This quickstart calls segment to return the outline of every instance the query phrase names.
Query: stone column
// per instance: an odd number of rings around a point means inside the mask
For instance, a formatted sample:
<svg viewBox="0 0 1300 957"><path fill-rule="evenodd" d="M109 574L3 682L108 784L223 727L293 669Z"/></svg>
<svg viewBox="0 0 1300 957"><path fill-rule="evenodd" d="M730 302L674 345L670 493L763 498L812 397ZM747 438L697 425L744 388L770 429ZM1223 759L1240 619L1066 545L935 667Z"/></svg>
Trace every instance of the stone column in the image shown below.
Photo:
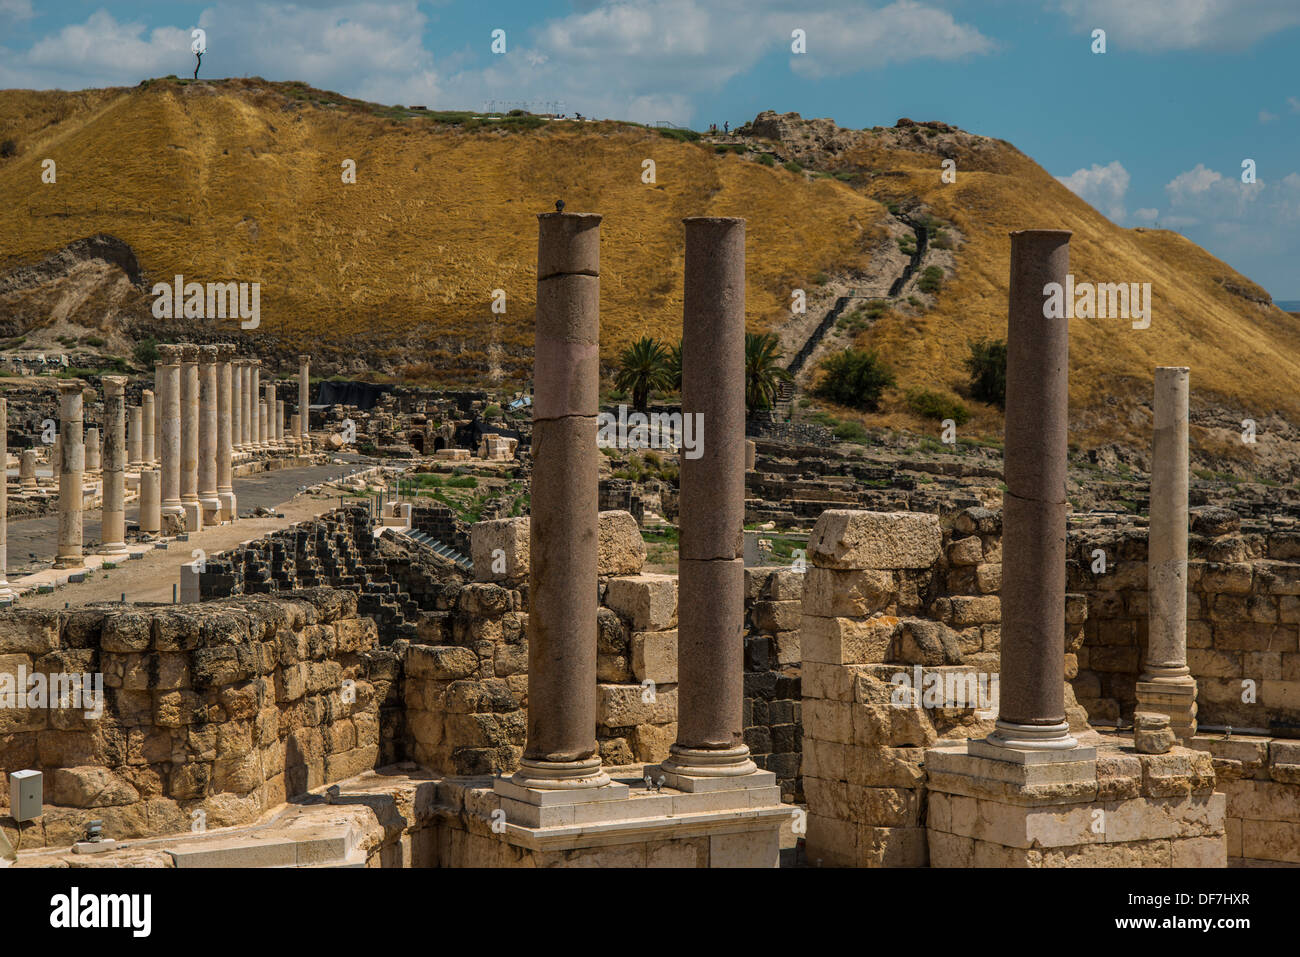
<svg viewBox="0 0 1300 957"><path fill-rule="evenodd" d="M159 534L161 527L161 504L160 500L161 474L157 469L147 469L141 473L139 507L139 526L142 533Z"/></svg>
<svg viewBox="0 0 1300 957"><path fill-rule="evenodd" d="M264 435L266 446L271 449L280 447L276 441L275 430L276 394L276 384L272 381L266 384L264 388L267 411L267 423Z"/></svg>
<svg viewBox="0 0 1300 957"><path fill-rule="evenodd" d="M266 439L266 434L268 422L268 417L267 400L263 398L258 401L259 410L257 419L259 432L259 448L265 449L269 447Z"/></svg>
<svg viewBox="0 0 1300 957"><path fill-rule="evenodd" d="M301 437L300 421L300 417L297 413L290 415L290 421L291 443L296 451L301 451L300 441Z"/></svg>
<svg viewBox="0 0 1300 957"><path fill-rule="evenodd" d="M250 422L250 437L251 447L255 450L261 450L265 448L260 407L260 373L261 359L250 360L251 375L252 375L250 391L252 416Z"/></svg>
<svg viewBox="0 0 1300 957"><path fill-rule="evenodd" d="M221 506L220 516L222 521L234 521L237 517L237 504L232 482L233 426L232 361L234 346L230 344L223 344L218 347L219 355L217 370L217 444L216 449L217 491Z"/></svg>
<svg viewBox="0 0 1300 957"><path fill-rule="evenodd" d="M202 529L202 506L198 494L199 435L200 430L198 348L195 344L183 344L182 349L181 378L181 500L184 507L186 530L191 533Z"/></svg>
<svg viewBox="0 0 1300 957"><path fill-rule="evenodd" d="M243 398L244 390L243 385L244 363L242 359L232 358L230 363L231 371L231 420L232 450L242 452L244 448L242 425L244 420L243 411Z"/></svg>
<svg viewBox="0 0 1300 957"><path fill-rule="evenodd" d="M83 495L85 452L83 432L83 384L78 380L59 382L60 402L60 460L58 473L59 489L58 543L55 567L60 568L84 567L83 550Z"/></svg>
<svg viewBox="0 0 1300 957"><path fill-rule="evenodd" d="M142 434L141 461L146 464L157 463L156 445L155 396L154 392L146 389L142 391L141 405L142 413Z"/></svg>
<svg viewBox="0 0 1300 957"><path fill-rule="evenodd" d="M239 395L239 442L240 451L252 451L252 364L246 359L240 359L239 364L243 369L242 383Z"/></svg>
<svg viewBox="0 0 1300 957"><path fill-rule="evenodd" d="M598 455L596 443L599 373L599 214L546 213L539 216L539 238L534 381L533 474L530 514L530 613L528 623L529 695L526 747L513 783L542 790L595 788L610 783L601 765L596 738L596 640L598 533ZM306 416L307 356L300 356L300 414Z"/></svg>
<svg viewBox="0 0 1300 957"><path fill-rule="evenodd" d="M984 741L988 751L1007 760L1023 760L1023 751L1061 751L1076 748L1064 710L1064 640L1068 394L1068 319L1047 317L1045 286L1051 283L1065 284L1069 265L1069 230L1025 230L1011 233L1010 280L1007 351L1001 606L1002 611L999 713L995 731ZM972 744L971 753L985 753Z"/></svg>
<svg viewBox="0 0 1300 957"><path fill-rule="evenodd" d="M101 472L101 442L99 428L91 427L85 431L84 443L86 472Z"/></svg>
<svg viewBox="0 0 1300 957"><path fill-rule="evenodd" d="M157 386L160 427L158 434L162 502L160 508L162 514L173 516L183 524L185 511L181 498L181 399L180 372L181 346L168 344L158 346L161 357L157 365L158 373Z"/></svg>
<svg viewBox="0 0 1300 957"><path fill-rule="evenodd" d="M20 491L35 491L38 487L36 472L37 453L34 447L22 450L19 471Z"/></svg>
<svg viewBox="0 0 1300 957"><path fill-rule="evenodd" d="M62 445L61 436L56 434L54 442L51 447L50 460L52 475L52 480L54 484L58 484L61 465L61 451Z"/></svg>
<svg viewBox="0 0 1300 957"><path fill-rule="evenodd" d="M1187 664L1187 588L1189 456L1188 433L1189 369L1182 367L1157 367L1155 372L1154 435L1150 489L1148 559L1148 648L1136 689L1137 711L1168 715L1171 728L1184 746L1197 731L1197 685Z"/></svg>
<svg viewBox="0 0 1300 957"><path fill-rule="evenodd" d="M7 599L12 597L14 593L7 581L7 467L8 463L7 440L8 421L7 416L7 399L0 396L0 599Z"/></svg>
<svg viewBox="0 0 1300 957"><path fill-rule="evenodd" d="M221 523L221 501L218 494L218 473L217 455L218 433L218 385L217 364L219 360L219 350L217 345L202 345L200 349L200 398L198 484L198 494L201 505L204 525Z"/></svg>
<svg viewBox="0 0 1300 957"><path fill-rule="evenodd" d="M697 458L680 457L679 529L678 731L668 759L661 765L675 788L683 776L709 778L750 774L757 769L742 738L744 614L743 525L745 462L745 220L736 218L686 218L683 341L682 415L694 416L702 454Z"/></svg>
<svg viewBox="0 0 1300 957"><path fill-rule="evenodd" d="M299 387L298 406L299 422L297 434L299 450L304 453L310 451L309 428L310 424L309 408L310 400L310 383L309 379L310 365L310 355L299 354ZM539 275L539 282L543 279Z"/></svg>
<svg viewBox="0 0 1300 957"><path fill-rule="evenodd" d="M102 380L104 391L104 434L101 551L106 554L113 555L125 554L128 550L125 541L125 471L127 463L126 444L126 404L125 391L127 380L125 376L104 376Z"/></svg>
<svg viewBox="0 0 1300 957"><path fill-rule="evenodd" d="M277 445L281 448L285 448L286 446L284 431L285 405L284 400L277 399L276 404L275 427L275 437Z"/></svg>
<svg viewBox="0 0 1300 957"><path fill-rule="evenodd" d="M128 464L134 468L140 468L142 464L143 437L142 433L143 423L143 414L141 406L129 406L128 411L127 454Z"/></svg>

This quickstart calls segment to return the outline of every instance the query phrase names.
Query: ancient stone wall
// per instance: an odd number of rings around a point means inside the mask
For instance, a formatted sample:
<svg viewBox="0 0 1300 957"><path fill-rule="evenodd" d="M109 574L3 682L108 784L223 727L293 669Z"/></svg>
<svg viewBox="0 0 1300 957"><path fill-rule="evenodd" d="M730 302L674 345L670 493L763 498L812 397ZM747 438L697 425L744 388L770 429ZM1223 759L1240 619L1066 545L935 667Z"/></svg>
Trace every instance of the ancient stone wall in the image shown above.
<svg viewBox="0 0 1300 957"><path fill-rule="evenodd" d="M1196 735L1188 746L1210 753L1217 780L1215 790L1226 794L1226 852L1229 866L1247 866L1258 863L1300 865L1300 823L1296 819L1300 804L1300 741L1253 736L1227 736L1220 734Z"/></svg>
<svg viewBox="0 0 1300 957"><path fill-rule="evenodd" d="M755 567L745 569L745 603L746 617L743 725L745 741L758 768L775 772L784 801L802 803L804 798L800 774L802 735L802 709L800 632L804 573L791 568Z"/></svg>
<svg viewBox="0 0 1300 957"><path fill-rule="evenodd" d="M1189 545L1187 623L1187 662L1197 686L1198 723L1216 731L1226 726L1281 737L1300 737L1300 530L1259 526L1239 530L1232 514L1214 508L1219 517L1194 513ZM1135 688L1147 635L1147 531L1143 526L1084 528L1071 531L1068 562L1069 590L1082 593L1089 604L1084 643L1077 653L1077 675L1071 677L1079 700L1098 723L1131 722L1136 699ZM1104 554L1105 571L1099 569L1097 552Z"/></svg>
<svg viewBox="0 0 1300 957"><path fill-rule="evenodd" d="M207 828L246 823L290 797L373 768L380 756L380 711L396 675L396 654L378 647L375 623L357 613L355 596L347 591L316 589L270 598L248 597L187 606L102 605L68 611L16 610L0 618L0 691L6 676L25 674L102 674L104 696L102 716L87 718L85 707L0 708L0 768L44 771L46 812L39 822L22 825L22 845L67 845L83 837L88 820L102 819L106 835L117 839L189 831L200 817ZM0 818L9 839L16 839L14 821Z"/></svg>

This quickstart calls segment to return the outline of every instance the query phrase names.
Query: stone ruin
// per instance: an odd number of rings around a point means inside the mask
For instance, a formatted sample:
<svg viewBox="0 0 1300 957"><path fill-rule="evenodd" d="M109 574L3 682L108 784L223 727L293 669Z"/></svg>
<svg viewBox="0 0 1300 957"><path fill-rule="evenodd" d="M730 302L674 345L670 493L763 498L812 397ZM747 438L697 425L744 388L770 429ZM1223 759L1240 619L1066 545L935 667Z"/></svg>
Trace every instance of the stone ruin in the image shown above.
<svg viewBox="0 0 1300 957"><path fill-rule="evenodd" d="M34 824L0 816L0 834L26 848L20 866L60 866L91 816L118 838L173 835L169 843L114 853L123 866L303 863L321 838L285 821L268 847L212 847L189 831L195 811L221 826L245 826L292 797L334 786L363 805L322 813L318 827L348 829L330 862L393 866L1029 866L1162 867L1300 863L1295 806L1300 781L1297 565L1291 525L1187 506L1187 369L1158 368L1150 528L1128 519L1066 515L1066 328L1042 323L1040 289L1068 271L1068 233L1013 233L1005 471L979 461L935 465L936 488L887 481L887 464L848 463L760 437L747 464L743 394L743 222L716 218L687 220L683 407L717 423L703 457L683 460L677 494L649 503L635 483L600 479L600 456L590 438L597 410L599 216L558 213L540 217L535 389L529 444L531 515L463 525L445 508L346 506L207 559L195 604L20 612L0 620L0 674L29 670L104 674L104 717L95 720L36 709L0 711L0 764L45 772L47 812ZM791 567L744 567L741 528L746 521L811 527L805 552ZM680 524L678 574L649 573L640 529L648 509ZM173 479L183 516L204 516L213 473ZM465 548L474 576L389 521ZM80 463L76 397L66 390L68 470ZM215 446L216 508L221 509L221 426ZM189 392L166 375L164 407Z"/></svg>

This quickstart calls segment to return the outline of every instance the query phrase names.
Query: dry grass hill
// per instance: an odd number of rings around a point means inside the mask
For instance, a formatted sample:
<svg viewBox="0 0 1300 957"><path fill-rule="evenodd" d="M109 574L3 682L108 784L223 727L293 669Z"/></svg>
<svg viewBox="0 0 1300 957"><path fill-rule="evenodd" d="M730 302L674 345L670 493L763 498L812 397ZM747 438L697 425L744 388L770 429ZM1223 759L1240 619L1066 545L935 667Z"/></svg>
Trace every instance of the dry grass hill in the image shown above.
<svg viewBox="0 0 1300 957"><path fill-rule="evenodd" d="M9 213L0 240L0 333L36 335L45 326L99 328L110 342L124 342L123 329L148 328L149 284L183 273L188 281L260 281L263 337L334 358L336 371L354 372L369 364L397 375L484 382L528 375L534 293L536 214L563 198L569 210L602 213L602 354L608 363L627 342L647 333L674 340L680 335L683 216L706 214L747 216L749 327L781 331L788 350L798 346L835 298L851 288L883 291L906 262L910 228L926 223L931 241L924 263L943 272L927 289L913 275L885 309L834 334L814 357L852 342L879 350L900 379L877 422L905 421L903 393L917 387L961 394L968 341L1004 334L1010 230L1035 226L1073 229L1072 271L1080 281L1152 283L1152 327L1135 331L1126 320L1074 320L1071 333L1074 439L1086 445L1149 434L1150 371L1157 364L1191 365L1196 408L1216 414L1199 437L1233 457L1231 418L1249 415L1260 421L1261 437L1300 419L1300 319L1275 307L1253 282L1173 232L1117 228L1011 145L931 122L851 132L826 121L765 113L735 136L711 139L624 123L547 122L527 115L496 120L363 103L304 86L251 79L193 83L168 77L132 88L76 92L0 91L0 166L0 202ZM21 272L71 244L102 232L123 241L138 262L141 287L104 262ZM790 317L790 290L809 289L809 316ZM974 403L978 427L997 430L997 412ZM58 184L41 184L41 161L56 160ZM490 312L494 289L507 292L506 315ZM357 184L340 181L344 159L356 160ZM957 161L956 183L941 181L942 159ZM656 161L656 183L641 181L645 158Z"/></svg>

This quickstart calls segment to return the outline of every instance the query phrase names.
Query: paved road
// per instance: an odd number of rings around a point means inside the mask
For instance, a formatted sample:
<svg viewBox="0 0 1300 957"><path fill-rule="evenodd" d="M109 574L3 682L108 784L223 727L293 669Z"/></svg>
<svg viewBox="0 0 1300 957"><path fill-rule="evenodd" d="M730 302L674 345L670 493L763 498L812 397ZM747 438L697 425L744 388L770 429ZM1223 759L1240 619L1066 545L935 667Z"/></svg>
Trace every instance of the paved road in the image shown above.
<svg viewBox="0 0 1300 957"><path fill-rule="evenodd" d="M257 506L276 507L292 499L300 487L314 485L345 475L352 467L330 465L276 470L234 479L233 485L241 516L249 516ZM8 530L9 577L19 577L54 559L57 551L58 514L52 514L43 517L9 522ZM97 509L83 515L84 548L88 551L101 542L101 512ZM127 524L138 521L138 506L132 505L127 508Z"/></svg>

